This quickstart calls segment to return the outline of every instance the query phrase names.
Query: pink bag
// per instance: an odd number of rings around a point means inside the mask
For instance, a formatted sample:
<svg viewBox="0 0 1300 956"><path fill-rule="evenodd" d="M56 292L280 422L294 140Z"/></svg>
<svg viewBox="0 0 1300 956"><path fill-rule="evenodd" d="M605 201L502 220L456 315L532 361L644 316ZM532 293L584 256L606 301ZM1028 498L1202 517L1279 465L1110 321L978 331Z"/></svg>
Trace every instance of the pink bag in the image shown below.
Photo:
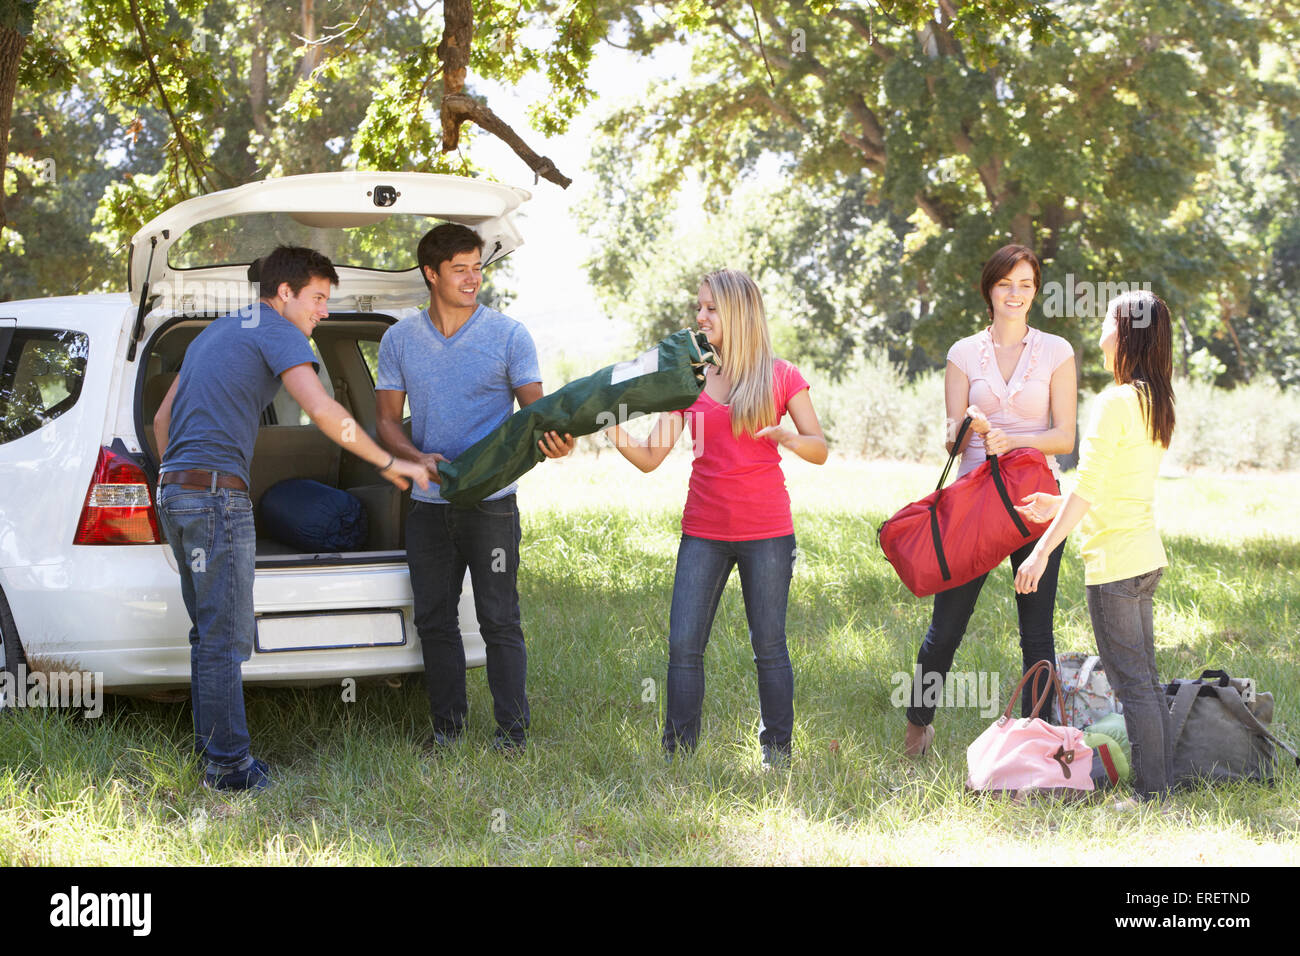
<svg viewBox="0 0 1300 956"><path fill-rule="evenodd" d="M1095 790L1091 774L1093 751L1084 743L1082 730L1068 726L1055 726L1038 717L1048 692L1054 687L1058 704L1064 697L1054 668L1049 661L1039 661L1025 673L1013 694L1003 715L974 741L967 749L968 772L967 789L1014 796L1023 790L1076 795ZM1020 699L1023 686L1032 678L1036 703L1031 717L1012 720L1010 711ZM1037 694L1040 678L1048 676L1041 694Z"/></svg>

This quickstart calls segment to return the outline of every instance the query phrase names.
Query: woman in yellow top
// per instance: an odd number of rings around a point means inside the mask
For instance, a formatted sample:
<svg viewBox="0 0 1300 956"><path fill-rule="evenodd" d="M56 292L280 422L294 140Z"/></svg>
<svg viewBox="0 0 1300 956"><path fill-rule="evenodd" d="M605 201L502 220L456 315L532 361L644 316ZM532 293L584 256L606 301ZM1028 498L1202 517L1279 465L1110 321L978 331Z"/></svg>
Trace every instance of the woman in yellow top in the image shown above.
<svg viewBox="0 0 1300 956"><path fill-rule="evenodd" d="M1098 395L1090 425L1081 443L1077 485L1067 498L1036 493L1019 509L1038 522L1056 517L1015 576L1017 593L1034 592L1052 551L1080 521L1088 607L1102 663L1122 708L1133 753L1134 785L1140 800L1165 797L1172 783L1172 743L1168 710L1154 659L1153 596L1167 559L1154 521L1153 500L1157 471L1174 429L1171 319L1165 302L1148 292L1130 292L1110 301L1099 344L1115 383Z"/></svg>

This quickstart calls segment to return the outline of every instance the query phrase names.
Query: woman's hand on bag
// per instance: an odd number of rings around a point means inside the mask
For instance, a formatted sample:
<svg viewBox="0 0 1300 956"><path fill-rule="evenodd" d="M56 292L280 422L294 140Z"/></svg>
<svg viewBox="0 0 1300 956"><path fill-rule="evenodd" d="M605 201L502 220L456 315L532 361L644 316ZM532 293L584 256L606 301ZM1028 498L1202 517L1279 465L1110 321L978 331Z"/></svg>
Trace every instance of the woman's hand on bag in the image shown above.
<svg viewBox="0 0 1300 956"><path fill-rule="evenodd" d="M1019 566L1015 578L1015 589L1017 593L1028 594L1036 591L1040 579L1045 571L1047 562L1047 555L1041 554L1036 547L1028 558Z"/></svg>
<svg viewBox="0 0 1300 956"><path fill-rule="evenodd" d="M972 404L966 409L966 416L972 418L971 431L983 435L989 431L991 426L986 416L979 406Z"/></svg>
<svg viewBox="0 0 1300 956"><path fill-rule="evenodd" d="M571 435L567 433L562 441L556 431L546 432L543 440L539 440L538 444L546 457L554 459L564 457L572 453L576 445L576 439Z"/></svg>
<svg viewBox="0 0 1300 956"><path fill-rule="evenodd" d="M1010 437L1005 434L1001 428L989 428L984 437L986 452L990 455L1001 455L1012 450L1013 446Z"/></svg>
<svg viewBox="0 0 1300 956"><path fill-rule="evenodd" d="M1024 504L1015 506L1015 510L1023 515L1034 523L1043 524L1049 523L1056 515L1063 500L1062 496L1053 495L1049 493L1038 492L1026 496L1022 499Z"/></svg>

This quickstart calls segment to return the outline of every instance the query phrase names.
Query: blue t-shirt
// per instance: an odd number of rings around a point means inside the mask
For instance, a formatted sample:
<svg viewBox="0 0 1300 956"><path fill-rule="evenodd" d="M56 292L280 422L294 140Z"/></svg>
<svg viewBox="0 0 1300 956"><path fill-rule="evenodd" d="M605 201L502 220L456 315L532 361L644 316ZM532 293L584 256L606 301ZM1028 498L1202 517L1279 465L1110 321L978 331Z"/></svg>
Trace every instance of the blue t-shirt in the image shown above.
<svg viewBox="0 0 1300 956"><path fill-rule="evenodd" d="M298 328L266 304L258 302L254 307L214 319L195 339L186 351L172 407L167 444L160 472L201 469L236 475L250 485L250 466L262 411L273 399L282 385L280 375L290 368L307 363L319 368L307 338Z"/></svg>
<svg viewBox="0 0 1300 956"><path fill-rule="evenodd" d="M376 390L405 391L410 404L413 444L424 453L440 453L450 461L505 422L514 410L514 388L541 380L535 345L526 328L520 323L480 304L465 324L448 339L433 324L426 309L389 327L380 344ZM426 492L413 485L412 497L423 502L445 503L434 482ZM517 485L513 484L490 497L499 498L515 492Z"/></svg>

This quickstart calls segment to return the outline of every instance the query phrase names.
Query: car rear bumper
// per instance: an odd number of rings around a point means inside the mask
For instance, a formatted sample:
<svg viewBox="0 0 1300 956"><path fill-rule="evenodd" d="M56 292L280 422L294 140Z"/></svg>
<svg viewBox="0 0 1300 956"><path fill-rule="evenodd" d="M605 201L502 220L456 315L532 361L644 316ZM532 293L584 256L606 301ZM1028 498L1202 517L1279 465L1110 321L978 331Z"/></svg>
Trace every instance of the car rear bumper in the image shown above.
<svg viewBox="0 0 1300 956"><path fill-rule="evenodd" d="M31 667L49 671L87 671L101 674L103 688L130 693L188 685L190 676L188 632L192 626L181 597L178 574L166 563L164 546L73 547L69 559L55 563L0 571L0 577ZM260 569L255 573L254 600L256 614L314 615L365 610L398 610L402 615L405 638L402 645L255 652L242 668L246 682L325 683L355 678L422 671L423 661L413 617L413 598L405 562L359 566ZM468 666L483 666L485 657L467 579L458 610Z"/></svg>

